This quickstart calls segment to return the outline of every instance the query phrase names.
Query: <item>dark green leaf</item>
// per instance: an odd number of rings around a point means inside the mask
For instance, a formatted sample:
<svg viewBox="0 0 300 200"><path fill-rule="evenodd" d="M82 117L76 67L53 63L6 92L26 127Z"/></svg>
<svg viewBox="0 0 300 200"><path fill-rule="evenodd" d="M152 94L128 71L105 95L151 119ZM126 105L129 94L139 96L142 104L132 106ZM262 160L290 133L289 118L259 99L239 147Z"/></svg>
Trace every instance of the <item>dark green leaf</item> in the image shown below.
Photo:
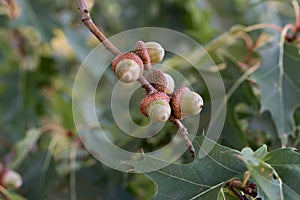
<svg viewBox="0 0 300 200"><path fill-rule="evenodd" d="M235 157L236 151L219 145L214 142L209 140L204 140L208 142L208 145L214 145L214 148L203 158L197 158L191 163L182 165L178 164L172 164L165 168L147 174L151 179L155 181L158 187L158 191L154 198L157 199L217 199L220 190L226 181L238 176L246 170L245 166L240 160ZM206 154L201 147L204 137L198 137L195 143L195 147L205 155Z"/></svg>
<svg viewBox="0 0 300 200"><path fill-rule="evenodd" d="M258 51L262 59L261 67L253 74L252 78L256 80L261 89L262 98L261 101L262 106L261 111L269 110L273 118L280 138L283 144L287 144L287 137L292 134L295 127L295 123L293 117L294 112L300 101L300 70L297 70L300 64L300 58L298 50L295 46L285 43L283 48L279 48L277 39L272 42L264 46Z"/></svg>

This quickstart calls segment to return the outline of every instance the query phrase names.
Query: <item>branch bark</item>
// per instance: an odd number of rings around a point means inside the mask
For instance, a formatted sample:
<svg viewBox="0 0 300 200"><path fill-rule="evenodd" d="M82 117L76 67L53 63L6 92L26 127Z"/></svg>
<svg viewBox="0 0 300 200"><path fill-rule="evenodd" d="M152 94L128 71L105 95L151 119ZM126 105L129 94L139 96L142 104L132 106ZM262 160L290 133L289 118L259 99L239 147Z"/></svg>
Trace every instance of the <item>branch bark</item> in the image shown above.
<svg viewBox="0 0 300 200"><path fill-rule="evenodd" d="M185 141L187 147L190 152L192 158L195 158L195 150L192 143L189 139L187 135L188 135L187 129L182 123L180 120L171 115L171 118L170 116L169 121L176 125L177 126L180 133Z"/></svg>

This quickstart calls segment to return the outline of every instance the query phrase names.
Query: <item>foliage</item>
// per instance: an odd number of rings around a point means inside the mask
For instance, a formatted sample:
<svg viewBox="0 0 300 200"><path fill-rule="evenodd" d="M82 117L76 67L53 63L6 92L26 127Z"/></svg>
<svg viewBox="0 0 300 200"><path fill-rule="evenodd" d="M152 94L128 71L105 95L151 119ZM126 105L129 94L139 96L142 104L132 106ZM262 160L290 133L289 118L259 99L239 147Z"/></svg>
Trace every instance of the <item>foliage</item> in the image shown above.
<svg viewBox="0 0 300 200"><path fill-rule="evenodd" d="M159 199L225 199L229 198L225 192L224 184L229 180L239 177L242 178L248 169L251 174L252 180L259 186L261 195L265 196L265 199L299 199L299 193L297 190L297 178L293 178L286 182L281 179L291 176L299 177L299 171L296 166L300 163L299 154L291 148L279 149L270 153L267 152L266 146L263 146L254 152L249 148L244 148L241 152L215 144L214 148L208 154L202 148L200 152L206 155L204 158L197 158L192 163L186 164L172 164L165 168L148 174L158 185L158 191L154 198ZM195 143L198 149L201 148L204 136L197 138ZM207 143L214 143L212 140ZM283 170L288 168L290 170Z"/></svg>
<svg viewBox="0 0 300 200"><path fill-rule="evenodd" d="M76 1L10 0L0 0L0 156L2 165L16 171L22 176L23 184L19 189L5 188L0 185L0 198L9 199L150 199L153 195L153 199L237 199L236 192L242 195L241 188L227 187L234 179L244 183L242 190L251 182L257 184L258 195L263 199L299 199L300 156L296 149L300 147L299 127L300 122L299 41L299 34L293 38L292 28L288 29L283 28L287 24L295 24L295 12L292 5L297 1L272 1L268 0L248 1L244 0L212 1L196 0L144 1L88 0L92 16L96 24L109 36L128 29L144 26L164 27L177 30L189 35L202 44L218 66L211 66L212 72L218 70L223 78L227 94L227 115L219 143L207 139L215 148L204 157L191 160L186 153L177 162L157 171L144 174L126 174L108 168L96 160L83 146L77 134L72 111L72 90L76 72L88 53L99 43L81 22L81 16L77 9ZM110 93L116 80L112 70L107 70L101 80L101 93L96 96L97 101L101 106L97 114L107 117L104 125L107 132L121 148L137 149L142 145L145 151L150 151L166 144L173 138L176 129L168 123L164 129L167 134L159 134L154 138L137 140L122 133L111 118L110 99L105 96ZM206 102L210 101L209 93L202 78L196 75L190 65L179 58L169 56L164 62L184 75ZM194 142L195 147L200 150L210 118L210 106L207 102L207 106L201 114L200 130L204 130L204 136L200 131ZM134 100L130 106L135 122L148 123L137 110ZM196 58L200 67L205 61L205 57ZM142 90L137 90L137 97L142 96ZM193 56L192 52L187 52L187 56ZM247 199L255 199L248 195Z"/></svg>

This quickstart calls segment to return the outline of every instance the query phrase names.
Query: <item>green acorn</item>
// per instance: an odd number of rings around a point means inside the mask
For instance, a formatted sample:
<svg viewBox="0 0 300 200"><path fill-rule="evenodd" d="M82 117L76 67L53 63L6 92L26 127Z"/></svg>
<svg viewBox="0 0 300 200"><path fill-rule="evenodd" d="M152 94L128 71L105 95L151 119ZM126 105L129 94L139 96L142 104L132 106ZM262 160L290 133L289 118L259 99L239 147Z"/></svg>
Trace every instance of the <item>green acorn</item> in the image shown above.
<svg viewBox="0 0 300 200"><path fill-rule="evenodd" d="M183 86L179 88L173 93L171 102L172 112L175 117L179 119L182 119L189 116L193 116L199 114L203 108L204 106L202 97L198 94L190 90L188 87Z"/></svg>
<svg viewBox="0 0 300 200"><path fill-rule="evenodd" d="M160 122L164 122L168 120L170 116L171 113L171 109L169 104L170 100L169 96L166 94L162 92L157 92L152 94L151 94L142 99L141 103L140 104L140 109L143 115L147 116L148 117L153 121Z"/></svg>
<svg viewBox="0 0 300 200"><path fill-rule="evenodd" d="M134 53L130 52L128 52L118 56L113 60L112 65L113 70L117 76L120 81L127 83L131 83L135 81L142 75L143 71L143 62L139 56Z"/></svg>
<svg viewBox="0 0 300 200"><path fill-rule="evenodd" d="M159 43L155 42L146 42L145 45L148 51L150 58L152 64L160 63L163 59L165 54L165 50L163 48Z"/></svg>

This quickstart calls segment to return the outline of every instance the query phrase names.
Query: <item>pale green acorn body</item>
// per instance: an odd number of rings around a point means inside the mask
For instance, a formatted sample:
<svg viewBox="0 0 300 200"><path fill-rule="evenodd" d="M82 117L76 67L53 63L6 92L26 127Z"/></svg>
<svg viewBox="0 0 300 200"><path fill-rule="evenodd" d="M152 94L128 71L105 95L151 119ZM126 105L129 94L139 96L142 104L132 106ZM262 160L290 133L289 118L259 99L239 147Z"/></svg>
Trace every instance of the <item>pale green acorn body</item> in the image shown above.
<svg viewBox="0 0 300 200"><path fill-rule="evenodd" d="M183 117L189 116L193 116L199 114L203 107L203 101L202 97L198 94L192 91L191 91L182 95L181 99L180 100L180 104L181 110Z"/></svg>
<svg viewBox="0 0 300 200"><path fill-rule="evenodd" d="M124 82L125 83L130 83L134 82L142 75L143 71L143 63L140 57L133 53L129 52L123 54L118 56L113 60L112 65L113 70L120 81Z"/></svg>
<svg viewBox="0 0 300 200"><path fill-rule="evenodd" d="M160 122L164 122L167 121L170 116L171 112L171 107L170 109L169 103L168 103L164 100L160 99L155 101L150 104L147 110L147 114L151 120Z"/></svg>
<svg viewBox="0 0 300 200"><path fill-rule="evenodd" d="M148 51L150 58L152 64L160 63L163 59L165 54L165 50L163 48L159 43L155 42L146 42L145 45Z"/></svg>
<svg viewBox="0 0 300 200"><path fill-rule="evenodd" d="M179 119L182 119L189 116L193 116L199 114L203 108L204 106L203 100L201 96L198 94L192 91L187 87L184 87L184 86L179 88L173 93L171 102L172 112L175 117Z"/></svg>
<svg viewBox="0 0 300 200"><path fill-rule="evenodd" d="M116 74L119 80L123 81L121 82L130 83L135 81L139 78L140 72L140 68L138 64L133 60L129 59L124 59L117 64L116 69Z"/></svg>
<svg viewBox="0 0 300 200"><path fill-rule="evenodd" d="M164 122L168 120L171 114L171 108L169 104L170 100L169 96L166 94L162 92L158 92L145 96L147 97L143 98L140 104L140 109L143 115L147 116L148 117L153 121L160 122Z"/></svg>

